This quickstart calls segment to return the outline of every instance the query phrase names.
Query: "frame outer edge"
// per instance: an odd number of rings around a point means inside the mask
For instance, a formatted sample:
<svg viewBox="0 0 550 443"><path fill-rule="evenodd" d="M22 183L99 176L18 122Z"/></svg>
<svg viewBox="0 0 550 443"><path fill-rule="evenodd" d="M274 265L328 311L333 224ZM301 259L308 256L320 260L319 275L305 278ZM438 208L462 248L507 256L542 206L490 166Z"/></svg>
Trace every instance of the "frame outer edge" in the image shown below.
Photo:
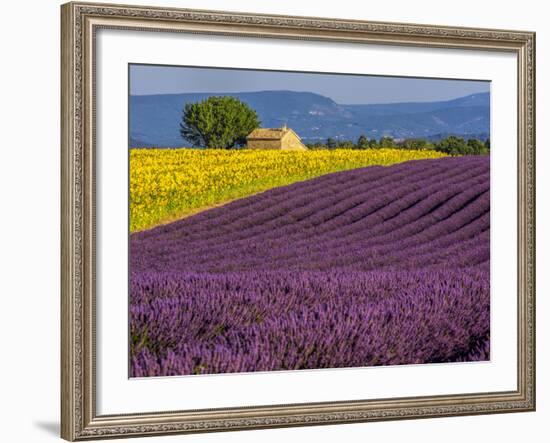
<svg viewBox="0 0 550 443"><path fill-rule="evenodd" d="M528 232L529 238L527 244L527 254L529 254L529 280L527 284L527 290L531 292L528 301L530 309L528 322L527 323L530 327L529 335L527 339L530 355L531 372L527 376L528 389L530 389L530 401L531 411L536 411L536 331L536 33L532 32L527 46L530 48L526 69L527 83L529 84L527 101L528 109L527 111L529 123L527 124L528 138L526 145L526 149L528 150L529 160L526 167L529 171L528 183L529 189L528 204L530 205L529 210Z"/></svg>
<svg viewBox="0 0 550 443"><path fill-rule="evenodd" d="M74 152L75 148L74 131L74 108L75 92L74 69L75 64L74 47L75 42L74 31L74 9L72 4L63 4L60 9L61 19L61 117L61 217L61 254L60 258L61 272L61 353L61 384L60 413L61 418L60 437L71 442L75 440L78 426L74 419L76 383L75 369L74 309L75 305L74 294L74 254L75 250L74 235Z"/></svg>
<svg viewBox="0 0 550 443"><path fill-rule="evenodd" d="M61 254L60 258L61 270L61 389L61 437L67 440L71 440L74 432L71 414L74 402L73 393L73 385L71 369L72 363L71 349L72 349L71 331L72 317L71 312L72 300L70 290L70 283L72 270L70 266L71 249L70 244L71 218L71 184L70 163L71 135L72 129L70 119L72 113L71 98L72 84L71 73L73 69L71 50L73 40L70 29L72 20L70 5L62 5L60 10L61 16L61 129L61 215Z"/></svg>
<svg viewBox="0 0 550 443"><path fill-rule="evenodd" d="M532 362L534 370L532 383L533 397L533 411L536 411L537 394L536 393L536 345L536 50L536 33L533 33L532 38L533 49L532 50L532 76L533 88L531 100L532 102L532 118L533 162L532 166L533 174L533 192L532 196L533 202L533 211L532 215L533 231L532 235L533 247L532 255L533 265L533 283L532 281L533 289L532 302L534 307L532 317L533 336L532 339Z"/></svg>
<svg viewBox="0 0 550 443"><path fill-rule="evenodd" d="M535 34L530 32L383 23L279 16L243 13L71 2L61 6L61 307L61 437L69 441L138 436L180 434L312 425L528 411L535 409L535 196ZM281 38L317 39L324 30L331 33L327 40L341 40L340 36L361 34L360 41L368 40L368 36L376 36L372 41L439 47L477 47L489 50L506 50L518 54L519 80L518 85L521 115L518 130L519 145L520 215L520 297L521 321L519 334L518 391L495 396L487 393L485 401L477 402L467 397L442 404L413 401L409 406L390 403L374 409L355 406L338 410L300 410L260 414L258 409L227 411L227 415L211 414L207 411L194 418L190 411L173 412L163 411L142 415L95 416L93 361L93 265L93 226L93 181L93 153L88 153L93 147L93 114L90 108L90 58L93 45L88 47L90 35L90 17L127 20L144 19L151 22L190 23L197 21L206 26L202 32L224 34L222 27L239 27L240 31L251 29L250 36L275 36L276 32L267 30L285 28ZM221 31L211 32L213 26ZM147 30L157 30L154 25Z"/></svg>
<svg viewBox="0 0 550 443"><path fill-rule="evenodd" d="M526 411L536 411L536 366L535 323L536 319L535 300L535 222L535 163L536 151L535 128L535 97L536 93L535 64L535 33L527 33L523 46L518 53L518 143L518 259L518 347L519 351L518 372L518 388L526 402Z"/></svg>

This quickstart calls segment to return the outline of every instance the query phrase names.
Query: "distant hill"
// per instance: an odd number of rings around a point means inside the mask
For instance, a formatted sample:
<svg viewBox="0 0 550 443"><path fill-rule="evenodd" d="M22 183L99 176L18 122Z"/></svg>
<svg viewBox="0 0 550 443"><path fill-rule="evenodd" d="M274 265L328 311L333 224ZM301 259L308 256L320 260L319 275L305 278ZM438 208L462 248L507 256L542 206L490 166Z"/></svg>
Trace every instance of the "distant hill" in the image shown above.
<svg viewBox="0 0 550 443"><path fill-rule="evenodd" d="M315 93L287 91L260 91L239 93L197 93L130 96L130 147L175 147L187 145L178 132L182 109L186 103L200 101L212 96L226 95L235 97L250 105L258 114L263 127L280 127L285 123L297 132L305 142L324 140L329 137L356 140L362 133L371 139L389 135L395 138L422 138L437 139L438 135L447 134L461 135L466 137L475 135L479 138L488 138L490 121L490 93L479 93L448 101L407 103L355 105L339 105L331 99Z"/></svg>

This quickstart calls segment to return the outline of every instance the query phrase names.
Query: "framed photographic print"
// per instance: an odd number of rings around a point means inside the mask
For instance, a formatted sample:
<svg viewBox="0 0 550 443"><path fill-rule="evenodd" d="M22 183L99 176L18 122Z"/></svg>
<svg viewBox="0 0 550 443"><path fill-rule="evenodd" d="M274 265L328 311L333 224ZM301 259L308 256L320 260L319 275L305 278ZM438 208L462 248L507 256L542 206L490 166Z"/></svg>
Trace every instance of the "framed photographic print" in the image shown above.
<svg viewBox="0 0 550 443"><path fill-rule="evenodd" d="M62 438L73 440L527 411L535 409L535 34L528 32L83 3L62 5Z"/></svg>

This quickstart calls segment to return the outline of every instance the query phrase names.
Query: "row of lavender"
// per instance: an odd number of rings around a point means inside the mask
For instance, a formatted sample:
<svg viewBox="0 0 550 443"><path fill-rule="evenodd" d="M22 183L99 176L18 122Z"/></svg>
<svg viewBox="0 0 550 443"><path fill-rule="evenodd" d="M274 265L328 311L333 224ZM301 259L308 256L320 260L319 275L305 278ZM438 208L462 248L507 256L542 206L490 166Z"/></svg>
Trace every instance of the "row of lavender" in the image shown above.
<svg viewBox="0 0 550 443"><path fill-rule="evenodd" d="M132 270L190 270L219 272L239 270L274 269L330 269L348 267L359 270L371 270L386 267L415 268L437 264L448 266L448 256L452 254L460 261L462 249L470 250L472 245L479 245L484 249L473 254L465 264L488 261L489 205L489 157L463 157L409 162L393 167L373 167L332 174L310 181L272 190L171 224L132 235Z"/></svg>
<svg viewBox="0 0 550 443"><path fill-rule="evenodd" d="M337 173L259 194L150 231L131 235L131 297L130 322L132 341L131 376L173 375L440 362L488 359L489 347L489 157L463 157L409 162L391 167L372 167Z"/></svg>
<svg viewBox="0 0 550 443"><path fill-rule="evenodd" d="M133 347L132 376L169 375L347 367L485 359L488 355L489 292L487 272L480 270L467 273L458 271L374 272L260 272L209 274L178 273L158 274L138 273L132 280L132 304L131 311Z"/></svg>

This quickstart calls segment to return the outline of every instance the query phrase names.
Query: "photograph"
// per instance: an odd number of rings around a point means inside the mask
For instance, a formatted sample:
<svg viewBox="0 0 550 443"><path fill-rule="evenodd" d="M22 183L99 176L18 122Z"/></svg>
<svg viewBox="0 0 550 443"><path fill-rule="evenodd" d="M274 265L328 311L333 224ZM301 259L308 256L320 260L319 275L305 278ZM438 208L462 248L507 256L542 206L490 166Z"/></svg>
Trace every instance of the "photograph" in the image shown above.
<svg viewBox="0 0 550 443"><path fill-rule="evenodd" d="M494 5L445 11L405 2L386 16L356 2L308 5L272 3L227 10L206 0L199 6L175 4L147 5L71 2L61 5L58 37L60 88L41 88L58 98L60 114L46 113L60 139L60 164L45 169L59 174L60 299L58 328L61 437L69 441L256 430L280 440L274 428L325 426L336 433L353 423L379 439L399 439L404 427L423 417L430 426L447 426L449 416L461 423L449 434L463 440L464 424L486 440L521 440L532 419L526 415L511 434L475 416L530 412L537 409L536 307L536 43L542 15L520 27L516 10L505 20L493 13ZM16 221L47 240L40 228L42 199L27 198L32 213ZM14 185L26 184L15 162L10 162ZM327 434L305 430L313 441L335 440ZM435 433L419 427L418 442Z"/></svg>
<svg viewBox="0 0 550 443"><path fill-rule="evenodd" d="M128 164L129 176L128 369L130 378L281 371L341 369L399 365L467 364L491 361L490 233L491 225L491 80L386 76L348 73L286 71L129 63L128 68Z"/></svg>

